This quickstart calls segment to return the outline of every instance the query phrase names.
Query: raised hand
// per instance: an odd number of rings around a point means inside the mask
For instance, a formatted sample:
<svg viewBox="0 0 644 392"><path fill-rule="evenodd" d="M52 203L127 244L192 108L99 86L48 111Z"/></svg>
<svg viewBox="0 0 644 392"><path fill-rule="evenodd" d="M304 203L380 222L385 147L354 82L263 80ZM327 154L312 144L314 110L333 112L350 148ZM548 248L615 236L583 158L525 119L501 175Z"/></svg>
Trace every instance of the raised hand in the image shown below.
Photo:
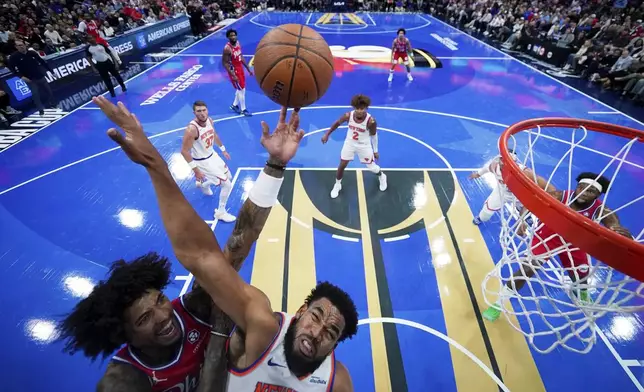
<svg viewBox="0 0 644 392"><path fill-rule="evenodd" d="M132 161L146 167L149 167L156 163L164 162L162 157L146 136L144 132L141 124L134 114L129 111L123 103L119 102L115 105L102 96L92 98L92 100L112 122L124 131L125 135L115 128L112 128L107 131L108 136L118 144Z"/></svg>
<svg viewBox="0 0 644 392"><path fill-rule="evenodd" d="M261 122L262 128L262 135L260 141L270 156L285 165L289 161L294 157L304 134L303 130L299 129L299 110L297 109L292 113L288 123L286 123L287 108L282 106L277 126L271 135L270 129L267 123L263 121Z"/></svg>

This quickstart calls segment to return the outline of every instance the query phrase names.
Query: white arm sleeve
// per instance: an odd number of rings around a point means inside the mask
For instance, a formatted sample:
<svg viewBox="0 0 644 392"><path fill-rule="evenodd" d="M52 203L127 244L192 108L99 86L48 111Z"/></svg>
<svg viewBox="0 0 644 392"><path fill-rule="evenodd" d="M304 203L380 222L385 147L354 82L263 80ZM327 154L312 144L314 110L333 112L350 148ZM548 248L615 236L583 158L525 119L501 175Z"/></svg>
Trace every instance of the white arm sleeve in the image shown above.
<svg viewBox="0 0 644 392"><path fill-rule="evenodd" d="M376 133L375 135L371 135L371 140L373 148L374 153L378 153L378 134Z"/></svg>

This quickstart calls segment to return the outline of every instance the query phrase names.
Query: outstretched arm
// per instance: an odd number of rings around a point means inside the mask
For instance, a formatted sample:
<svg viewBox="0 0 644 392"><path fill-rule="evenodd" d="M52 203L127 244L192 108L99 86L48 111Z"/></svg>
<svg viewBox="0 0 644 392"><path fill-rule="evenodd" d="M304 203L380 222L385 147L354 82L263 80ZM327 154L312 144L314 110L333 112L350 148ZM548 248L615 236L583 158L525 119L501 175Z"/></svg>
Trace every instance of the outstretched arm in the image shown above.
<svg viewBox="0 0 644 392"><path fill-rule="evenodd" d="M273 315L261 292L244 282L226 258L210 228L199 216L188 202L170 174L166 163L145 135L139 122L121 102L117 108L102 96L93 100L109 118L125 131L125 136L115 129L110 129L107 134L121 146L131 160L142 165L146 168L154 186L163 222L178 260L191 272L208 293L219 308L230 316L232 320L250 336L254 335L251 331L257 328L277 329ZM262 142L268 133L268 126L263 122ZM291 158L297 149L296 145L292 150ZM282 110L285 118L286 110ZM265 334L273 334L273 330Z"/></svg>
<svg viewBox="0 0 644 392"><path fill-rule="evenodd" d="M604 206L602 215L604 216L600 221L603 225L619 234L632 239L633 237L629 230L623 226L621 224L617 214L613 213L611 209L606 206Z"/></svg>
<svg viewBox="0 0 644 392"><path fill-rule="evenodd" d="M349 120L350 113L345 113L337 120L333 123L329 129L330 130L327 130L322 138L322 143L325 144L328 140L329 137L336 129Z"/></svg>

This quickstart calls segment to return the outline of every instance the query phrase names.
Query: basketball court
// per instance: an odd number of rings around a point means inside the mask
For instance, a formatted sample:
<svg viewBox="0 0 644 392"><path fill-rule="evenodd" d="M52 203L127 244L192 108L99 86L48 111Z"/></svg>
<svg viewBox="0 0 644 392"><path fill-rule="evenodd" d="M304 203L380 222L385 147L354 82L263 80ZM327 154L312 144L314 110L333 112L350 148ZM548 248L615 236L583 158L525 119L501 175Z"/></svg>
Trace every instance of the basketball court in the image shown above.
<svg viewBox="0 0 644 392"><path fill-rule="evenodd" d="M323 99L301 111L301 125L307 135L289 168L279 199L257 244L241 270L242 277L266 292L275 310L295 312L316 281L329 280L347 290L355 300L362 321L357 337L338 346L337 356L350 370L356 391L644 391L644 331L641 314L609 314L597 322L598 339L593 351L584 355L560 349L540 355L503 318L492 324L480 316L486 307L480 283L501 256L499 216L478 227L471 222L492 189L489 181L468 179L468 175L498 153L498 137L512 123L535 117L570 117L592 119L641 129L644 125L430 16L417 14L252 13L233 24L248 61L266 29L285 23L305 23L324 35L335 56L336 77ZM153 190L144 170L130 162L104 133L112 125L91 102L0 153L0 258L5 290L0 302L3 343L3 392L93 390L106 365L62 354L54 324L105 275L111 262L121 258L130 259L152 250L174 258L160 218ZM262 120L275 124L279 110L249 77L245 103L254 117L244 117L229 111L234 92L220 62L226 34L222 30L166 59L127 82L128 92L117 97L136 113L190 202L211 226L222 245L234 226L211 221L218 194L207 198L195 186L190 169L179 153L184 128L193 117L192 102L203 99L233 160L227 162L234 176L234 188L226 207L236 216L267 157L259 143ZM358 92L370 96L380 131L380 164L388 177L388 191L380 193L376 177L354 161L346 172L340 198L329 198L345 132L341 127L324 146L319 139L339 116L348 110L351 97ZM644 187L644 150L641 142L633 147L611 197L621 200L636 199ZM574 176L583 171L599 171L619 148L601 134L589 134L571 169ZM399 27L404 27L415 51L412 83L399 68L391 84L387 84L391 43ZM549 171L571 142L553 137L534 161ZM178 262L174 262L174 280L166 292L170 299L187 292L193 279ZM619 215L622 223L642 241L641 224L644 208ZM565 177L554 177L554 185L565 186Z"/></svg>

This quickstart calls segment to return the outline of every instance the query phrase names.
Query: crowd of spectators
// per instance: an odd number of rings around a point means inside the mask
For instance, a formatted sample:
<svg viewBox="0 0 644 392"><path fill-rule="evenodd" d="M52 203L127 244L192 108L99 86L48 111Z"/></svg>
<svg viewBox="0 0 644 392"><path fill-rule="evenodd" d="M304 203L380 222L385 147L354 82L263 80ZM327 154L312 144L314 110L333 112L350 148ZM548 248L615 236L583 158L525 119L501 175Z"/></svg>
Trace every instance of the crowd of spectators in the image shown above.
<svg viewBox="0 0 644 392"><path fill-rule="evenodd" d="M535 1L530 3L516 0L504 2L453 0L428 0L429 13L471 34L479 37L505 50L526 51L526 41L536 39L547 41L560 48L568 48L571 52L561 71L565 74L575 75L597 84L604 89L617 90L623 97L628 97L639 103L644 103L644 5L640 0L624 2L625 7L615 7L621 1L609 0Z"/></svg>
<svg viewBox="0 0 644 392"><path fill-rule="evenodd" d="M187 14L190 19L193 35L199 37L206 35L209 28L226 17L235 17L245 12L245 4L243 0L156 0L4 0L0 6L0 69L8 66L8 59L11 54L16 53L16 42L24 42L29 50L35 52L41 57L73 50L87 42L88 26L98 28L99 37L107 40L136 28L182 14ZM20 114L9 106L8 94L0 90L0 123L7 123L7 117Z"/></svg>

